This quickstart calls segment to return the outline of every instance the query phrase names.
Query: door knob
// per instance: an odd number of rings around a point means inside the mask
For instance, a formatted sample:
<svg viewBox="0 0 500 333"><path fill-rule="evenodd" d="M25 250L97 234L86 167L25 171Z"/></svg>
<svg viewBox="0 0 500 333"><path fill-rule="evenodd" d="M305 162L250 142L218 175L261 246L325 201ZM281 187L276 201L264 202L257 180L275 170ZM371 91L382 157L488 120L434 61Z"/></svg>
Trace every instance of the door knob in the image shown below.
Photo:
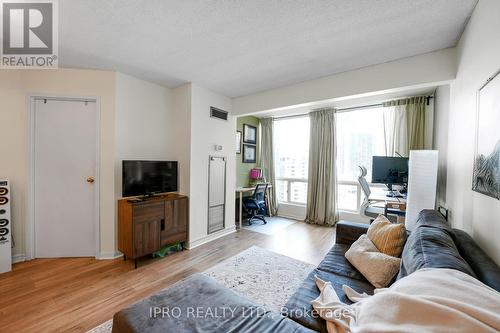
<svg viewBox="0 0 500 333"><path fill-rule="evenodd" d="M92 176L90 176L86 178L86 181L89 183L93 183L95 182L95 178Z"/></svg>

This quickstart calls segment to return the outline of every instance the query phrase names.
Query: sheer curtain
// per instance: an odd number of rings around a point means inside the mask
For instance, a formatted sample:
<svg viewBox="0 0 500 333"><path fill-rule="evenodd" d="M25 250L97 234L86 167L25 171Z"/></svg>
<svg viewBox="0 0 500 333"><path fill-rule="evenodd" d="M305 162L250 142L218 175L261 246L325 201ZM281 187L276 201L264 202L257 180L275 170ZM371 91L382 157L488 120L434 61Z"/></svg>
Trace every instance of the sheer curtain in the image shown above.
<svg viewBox="0 0 500 333"><path fill-rule="evenodd" d="M275 215L277 212L276 187L275 171L274 166L273 141L273 135L274 123L272 118L266 118L260 120L261 130L261 139L260 162L260 167L262 168L266 181L273 185L268 192L269 198L268 202L270 207L268 207L271 214Z"/></svg>
<svg viewBox="0 0 500 333"><path fill-rule="evenodd" d="M338 220L337 203L337 184L335 163L336 157L335 124L335 114L333 109L326 109L310 113L310 139L309 158L308 189L306 215L306 222L316 224L334 226Z"/></svg>
<svg viewBox="0 0 500 333"><path fill-rule="evenodd" d="M384 104L383 118L386 156L397 156L397 153L403 156L408 156L409 150L408 151L407 132L407 118L406 105L386 106Z"/></svg>
<svg viewBox="0 0 500 333"><path fill-rule="evenodd" d="M384 128L386 156L396 156L399 154L403 156L408 156L410 150L420 150L425 148L425 111L427 98L423 96L414 97L387 102L383 103L384 111L383 119L384 121Z"/></svg>

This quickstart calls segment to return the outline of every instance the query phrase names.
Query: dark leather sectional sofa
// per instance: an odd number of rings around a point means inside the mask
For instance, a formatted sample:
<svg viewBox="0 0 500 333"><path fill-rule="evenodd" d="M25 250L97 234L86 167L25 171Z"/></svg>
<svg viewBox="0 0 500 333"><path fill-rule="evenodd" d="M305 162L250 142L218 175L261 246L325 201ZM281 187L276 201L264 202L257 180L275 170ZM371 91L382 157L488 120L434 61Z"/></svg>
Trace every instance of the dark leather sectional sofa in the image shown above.
<svg viewBox="0 0 500 333"><path fill-rule="evenodd" d="M320 294L314 282L314 274L330 282L343 302L349 303L341 287L345 284L360 292L372 293L374 288L343 256L352 243L367 231L368 225L342 221L337 224L336 242L317 268L313 270L283 308L282 315L270 312L259 307L253 302L238 295L211 279L201 274L195 274L157 294L116 313L114 317L113 333L144 332L290 332L296 333L317 332L326 332L326 323L314 313L310 302ZM468 234L463 231L451 228L438 212L426 209L420 213L416 228L409 235L402 254L401 270L395 280L410 274L421 268L429 267L458 269L477 278L495 290L500 291L500 268L479 247ZM195 315L193 308L202 311ZM174 314L171 309L176 309Z"/></svg>

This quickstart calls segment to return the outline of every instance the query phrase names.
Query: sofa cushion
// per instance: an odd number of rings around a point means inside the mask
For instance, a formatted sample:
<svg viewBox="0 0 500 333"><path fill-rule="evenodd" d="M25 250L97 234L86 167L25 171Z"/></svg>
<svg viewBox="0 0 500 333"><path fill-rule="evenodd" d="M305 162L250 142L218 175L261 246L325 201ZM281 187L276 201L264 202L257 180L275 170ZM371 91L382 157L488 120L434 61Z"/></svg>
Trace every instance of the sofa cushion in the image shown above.
<svg viewBox="0 0 500 333"><path fill-rule="evenodd" d="M212 279L202 274L195 274L150 297L116 313L113 318L113 333L152 332L265 332L269 333L276 332L312 333L310 330L279 314L269 312L253 302L238 295Z"/></svg>
<svg viewBox="0 0 500 333"><path fill-rule="evenodd" d="M370 239L379 251L390 256L396 257L400 257L402 251L406 240L406 229L404 224L394 223L390 222L385 216L379 215L369 227L367 233L368 238Z"/></svg>
<svg viewBox="0 0 500 333"><path fill-rule="evenodd" d="M329 273L336 274L342 276L367 282L367 281L361 273L345 258L345 254L348 250L350 246L343 244L335 244L329 251L316 269Z"/></svg>
<svg viewBox="0 0 500 333"><path fill-rule="evenodd" d="M380 252L367 235L362 235L358 240L351 245L350 249L346 252L345 256L363 275L369 282L377 288L383 288L387 286L399 271L400 263L400 259L396 257Z"/></svg>
<svg viewBox="0 0 500 333"><path fill-rule="evenodd" d="M427 224L417 224L415 228L410 235L403 250L400 271L398 275L398 279L408 275L422 268L446 268L455 269L463 272L475 277L475 274L469 265L460 255L454 243L449 230L446 226Z"/></svg>
<svg viewBox="0 0 500 333"><path fill-rule="evenodd" d="M292 319L302 325L313 330L321 332L327 332L325 321L315 312L310 302L317 298L320 293L316 285L315 280L316 275L325 281L331 282L334 289L342 302L349 304L353 304L346 296L342 289L342 285L347 285L351 287L355 290L361 293L365 292L369 294L373 293L374 287L368 281L355 279L341 275L331 273L317 269L314 269L308 276L292 297L291 297L283 308L282 314Z"/></svg>
<svg viewBox="0 0 500 333"><path fill-rule="evenodd" d="M500 292L500 268L477 244L465 231L454 229L454 240L458 250L462 257L466 260L473 270L479 280L490 287Z"/></svg>
<svg viewBox="0 0 500 333"><path fill-rule="evenodd" d="M421 211L418 215L417 219L416 226L422 226L433 227L445 230L449 233L453 235L453 230L441 213L436 210L426 209Z"/></svg>

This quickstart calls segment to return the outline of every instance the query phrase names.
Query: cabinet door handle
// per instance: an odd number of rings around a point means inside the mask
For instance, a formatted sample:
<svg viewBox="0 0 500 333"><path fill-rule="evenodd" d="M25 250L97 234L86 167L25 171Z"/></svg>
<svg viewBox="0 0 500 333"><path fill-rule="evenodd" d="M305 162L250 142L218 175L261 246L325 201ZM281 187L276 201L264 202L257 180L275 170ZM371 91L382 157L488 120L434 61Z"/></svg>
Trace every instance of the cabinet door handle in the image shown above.
<svg viewBox="0 0 500 333"><path fill-rule="evenodd" d="M161 230L164 231L165 229L165 219L161 219Z"/></svg>

